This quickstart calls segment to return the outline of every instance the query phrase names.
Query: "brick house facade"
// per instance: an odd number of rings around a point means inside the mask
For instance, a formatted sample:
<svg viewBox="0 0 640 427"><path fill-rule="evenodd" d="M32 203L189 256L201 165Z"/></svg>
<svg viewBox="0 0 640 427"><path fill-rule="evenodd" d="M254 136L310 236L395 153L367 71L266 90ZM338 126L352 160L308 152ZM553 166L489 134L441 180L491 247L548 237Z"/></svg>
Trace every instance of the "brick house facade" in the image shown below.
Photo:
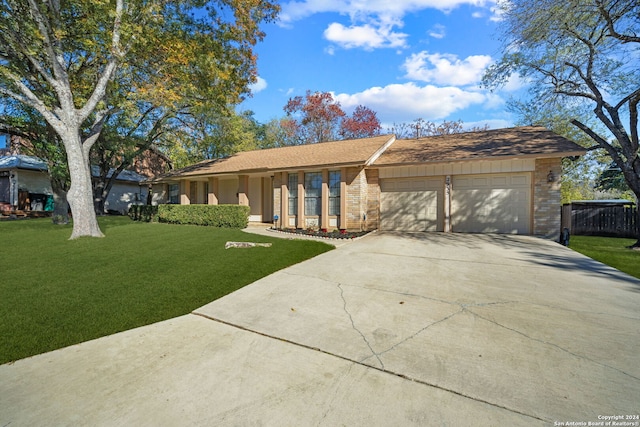
<svg viewBox="0 0 640 427"><path fill-rule="evenodd" d="M392 135L361 139L242 152L228 158L207 161L163 175L153 181L156 203L229 203L251 206L250 221L272 223L279 227L335 229L514 233L555 236L560 230L560 183L562 157L582 155L584 150L572 142L541 127L521 127L399 141Z"/></svg>

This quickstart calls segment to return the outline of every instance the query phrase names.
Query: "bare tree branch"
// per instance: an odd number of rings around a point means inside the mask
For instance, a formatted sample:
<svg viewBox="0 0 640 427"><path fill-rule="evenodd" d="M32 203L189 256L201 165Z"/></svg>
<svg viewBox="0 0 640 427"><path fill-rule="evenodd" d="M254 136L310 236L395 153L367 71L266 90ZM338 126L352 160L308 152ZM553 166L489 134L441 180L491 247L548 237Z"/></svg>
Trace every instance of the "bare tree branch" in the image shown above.
<svg viewBox="0 0 640 427"><path fill-rule="evenodd" d="M615 28L615 24L614 19L611 15L610 11L606 10L606 9L602 0L595 0L600 14L604 19L610 36L619 40L625 43L640 43L640 37L635 34L633 35L622 34L618 32Z"/></svg>

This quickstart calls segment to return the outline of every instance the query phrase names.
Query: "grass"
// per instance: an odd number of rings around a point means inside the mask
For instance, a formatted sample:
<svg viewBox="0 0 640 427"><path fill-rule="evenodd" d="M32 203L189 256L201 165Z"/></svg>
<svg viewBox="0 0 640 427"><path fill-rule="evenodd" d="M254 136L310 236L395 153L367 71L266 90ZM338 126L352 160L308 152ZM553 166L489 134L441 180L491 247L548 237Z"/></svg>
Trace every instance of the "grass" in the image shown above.
<svg viewBox="0 0 640 427"><path fill-rule="evenodd" d="M133 222L127 217L100 217L101 228L107 237L101 239L85 238L70 241L71 226L54 226L49 219L0 222L0 239L3 249L0 262L0 364L189 313L195 309L276 271L327 251L333 247L320 242L305 240L287 240L245 233L239 230ZM271 248L223 249L226 241L272 242Z"/></svg>
<svg viewBox="0 0 640 427"><path fill-rule="evenodd" d="M637 278L640 278L640 251L628 249L628 247L635 243L636 239L615 238L609 237L583 236L571 236L569 247L574 250Z"/></svg>

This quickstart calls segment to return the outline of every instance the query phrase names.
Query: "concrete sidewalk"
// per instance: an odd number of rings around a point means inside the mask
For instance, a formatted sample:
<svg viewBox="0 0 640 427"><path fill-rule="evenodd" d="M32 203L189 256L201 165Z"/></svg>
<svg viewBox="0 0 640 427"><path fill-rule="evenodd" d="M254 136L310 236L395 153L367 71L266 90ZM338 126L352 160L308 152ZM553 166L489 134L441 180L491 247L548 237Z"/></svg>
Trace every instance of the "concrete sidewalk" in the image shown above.
<svg viewBox="0 0 640 427"><path fill-rule="evenodd" d="M189 315L0 366L0 426L69 425L355 425L378 426L419 425L552 425L556 422L598 422L600 416L639 414L640 360L637 339L640 328L640 282L552 242L520 236L376 233L274 274L195 311Z"/></svg>

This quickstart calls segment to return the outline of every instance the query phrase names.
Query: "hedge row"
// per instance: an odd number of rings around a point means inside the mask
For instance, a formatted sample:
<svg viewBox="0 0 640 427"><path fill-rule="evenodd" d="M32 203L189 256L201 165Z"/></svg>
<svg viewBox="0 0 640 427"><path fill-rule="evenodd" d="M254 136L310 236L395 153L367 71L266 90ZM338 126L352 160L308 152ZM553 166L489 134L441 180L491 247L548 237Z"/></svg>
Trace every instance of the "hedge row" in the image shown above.
<svg viewBox="0 0 640 427"><path fill-rule="evenodd" d="M179 224L186 224L232 228L246 228L248 224L248 220L250 212L249 206L235 205L172 205L168 204L158 206L158 213L159 221L168 223Z"/></svg>
<svg viewBox="0 0 640 427"><path fill-rule="evenodd" d="M158 222L158 206L142 205L133 205L129 208L128 215L131 219L135 221L152 222Z"/></svg>

